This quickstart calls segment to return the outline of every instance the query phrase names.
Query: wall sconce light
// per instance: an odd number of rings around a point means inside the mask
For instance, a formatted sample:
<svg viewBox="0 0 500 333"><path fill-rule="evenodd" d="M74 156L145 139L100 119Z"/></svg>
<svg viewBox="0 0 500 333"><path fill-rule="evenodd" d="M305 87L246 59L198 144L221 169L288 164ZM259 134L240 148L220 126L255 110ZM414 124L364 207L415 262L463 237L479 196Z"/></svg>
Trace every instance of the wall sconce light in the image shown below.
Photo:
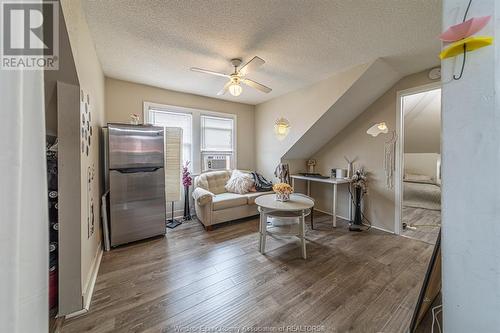
<svg viewBox="0 0 500 333"><path fill-rule="evenodd" d="M289 134L290 128L290 124L288 120L282 117L275 122L274 128L275 134L278 140L283 140Z"/></svg>
<svg viewBox="0 0 500 333"><path fill-rule="evenodd" d="M388 128L385 122L383 122L375 124L368 129L366 133L374 137L375 137L382 133L385 134L389 133L388 132Z"/></svg>

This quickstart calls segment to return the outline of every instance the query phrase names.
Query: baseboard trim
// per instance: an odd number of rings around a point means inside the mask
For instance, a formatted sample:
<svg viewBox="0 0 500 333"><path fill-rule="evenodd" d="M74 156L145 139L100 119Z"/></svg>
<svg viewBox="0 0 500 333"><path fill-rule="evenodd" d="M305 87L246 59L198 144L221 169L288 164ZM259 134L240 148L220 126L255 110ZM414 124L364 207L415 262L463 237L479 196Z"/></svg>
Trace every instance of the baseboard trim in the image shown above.
<svg viewBox="0 0 500 333"><path fill-rule="evenodd" d="M371 228L372 228L385 232L392 234L396 234L394 233L396 232L388 230L381 227L376 226L372 225ZM331 216L332 216L332 213L330 212L326 212L322 210L318 209L315 208L314 210L328 215ZM339 218L343 219L347 221L349 221L349 219L348 218L337 215L337 218Z"/></svg>
<svg viewBox="0 0 500 333"><path fill-rule="evenodd" d="M320 209L314 208L314 210L325 214L331 216L332 216L332 213L331 212L327 212ZM336 217L342 219L346 221L348 221L350 220L346 217L342 217L344 216L337 215Z"/></svg>
<svg viewBox="0 0 500 333"><path fill-rule="evenodd" d="M102 244L99 244L98 249L92 268L91 276L87 287L82 296L83 309L76 311L66 315L64 319L68 319L86 314L89 311L92 297L97 277L99 269L103 254Z"/></svg>
<svg viewBox="0 0 500 333"><path fill-rule="evenodd" d="M394 234L396 233L393 231L388 230L381 227L371 225L373 226L370 227L387 233Z"/></svg>
<svg viewBox="0 0 500 333"><path fill-rule="evenodd" d="M81 316L87 313L88 311L88 309L84 308L83 309L70 313L64 316L65 321L67 319L68 319Z"/></svg>
<svg viewBox="0 0 500 333"><path fill-rule="evenodd" d="M184 211L183 209L181 210L174 210L174 219L182 219L184 216ZM171 210L167 210L167 215L166 213L167 220L170 219L171 219ZM192 217L195 213L194 209L190 209Z"/></svg>
<svg viewBox="0 0 500 333"><path fill-rule="evenodd" d="M92 269L91 277L88 284L87 289L84 293L83 295L84 303L83 301L84 307L84 309L89 309L95 285L103 254L103 251L102 244L99 244L98 249L98 251Z"/></svg>

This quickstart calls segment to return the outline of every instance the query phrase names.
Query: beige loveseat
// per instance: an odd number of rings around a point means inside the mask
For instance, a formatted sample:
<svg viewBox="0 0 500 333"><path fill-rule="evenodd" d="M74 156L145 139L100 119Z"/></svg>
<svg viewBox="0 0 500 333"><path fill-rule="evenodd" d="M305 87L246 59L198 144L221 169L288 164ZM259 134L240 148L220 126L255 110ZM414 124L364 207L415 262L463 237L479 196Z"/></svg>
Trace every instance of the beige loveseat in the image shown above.
<svg viewBox="0 0 500 333"><path fill-rule="evenodd" d="M228 193L224 187L231 175L232 171L217 171L207 172L195 177L193 195L197 217L207 230L211 230L213 225L233 220L256 215L259 213L255 204L255 199L264 194L268 194L273 192L252 192L244 194Z"/></svg>

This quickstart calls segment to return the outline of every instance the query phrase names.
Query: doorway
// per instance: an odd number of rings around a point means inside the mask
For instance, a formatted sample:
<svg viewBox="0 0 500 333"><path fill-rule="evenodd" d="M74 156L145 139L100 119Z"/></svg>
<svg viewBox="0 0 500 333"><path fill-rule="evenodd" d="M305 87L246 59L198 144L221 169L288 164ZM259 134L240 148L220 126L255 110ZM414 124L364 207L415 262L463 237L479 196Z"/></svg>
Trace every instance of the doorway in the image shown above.
<svg viewBox="0 0 500 333"><path fill-rule="evenodd" d="M398 92L398 117L397 121L398 139L396 151L396 232L403 236L423 241L431 244L435 244L441 225L441 89L439 83Z"/></svg>

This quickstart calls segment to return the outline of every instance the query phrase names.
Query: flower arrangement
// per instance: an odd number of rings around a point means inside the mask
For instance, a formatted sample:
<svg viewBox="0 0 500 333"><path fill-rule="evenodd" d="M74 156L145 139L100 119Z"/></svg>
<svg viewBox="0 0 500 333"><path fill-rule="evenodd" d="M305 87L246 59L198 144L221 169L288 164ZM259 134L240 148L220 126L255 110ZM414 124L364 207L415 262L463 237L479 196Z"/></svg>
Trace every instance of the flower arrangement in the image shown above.
<svg viewBox="0 0 500 333"><path fill-rule="evenodd" d="M182 183L184 187L188 187L192 185L192 178L190 174L189 167L190 161L186 161L183 166L182 169Z"/></svg>
<svg viewBox="0 0 500 333"><path fill-rule="evenodd" d="M366 194L368 189L367 186L367 178L366 174L363 169L360 169L355 171L353 176L352 179L352 185L354 188L358 188L360 189L362 194Z"/></svg>
<svg viewBox="0 0 500 333"><path fill-rule="evenodd" d="M130 115L130 124L134 125L138 125L139 123L140 118L138 114L133 113L131 114Z"/></svg>
<svg viewBox="0 0 500 333"><path fill-rule="evenodd" d="M290 198L290 194L294 192L293 187L286 183L278 183L273 185L273 190L276 194L276 200L281 201L288 201Z"/></svg>

